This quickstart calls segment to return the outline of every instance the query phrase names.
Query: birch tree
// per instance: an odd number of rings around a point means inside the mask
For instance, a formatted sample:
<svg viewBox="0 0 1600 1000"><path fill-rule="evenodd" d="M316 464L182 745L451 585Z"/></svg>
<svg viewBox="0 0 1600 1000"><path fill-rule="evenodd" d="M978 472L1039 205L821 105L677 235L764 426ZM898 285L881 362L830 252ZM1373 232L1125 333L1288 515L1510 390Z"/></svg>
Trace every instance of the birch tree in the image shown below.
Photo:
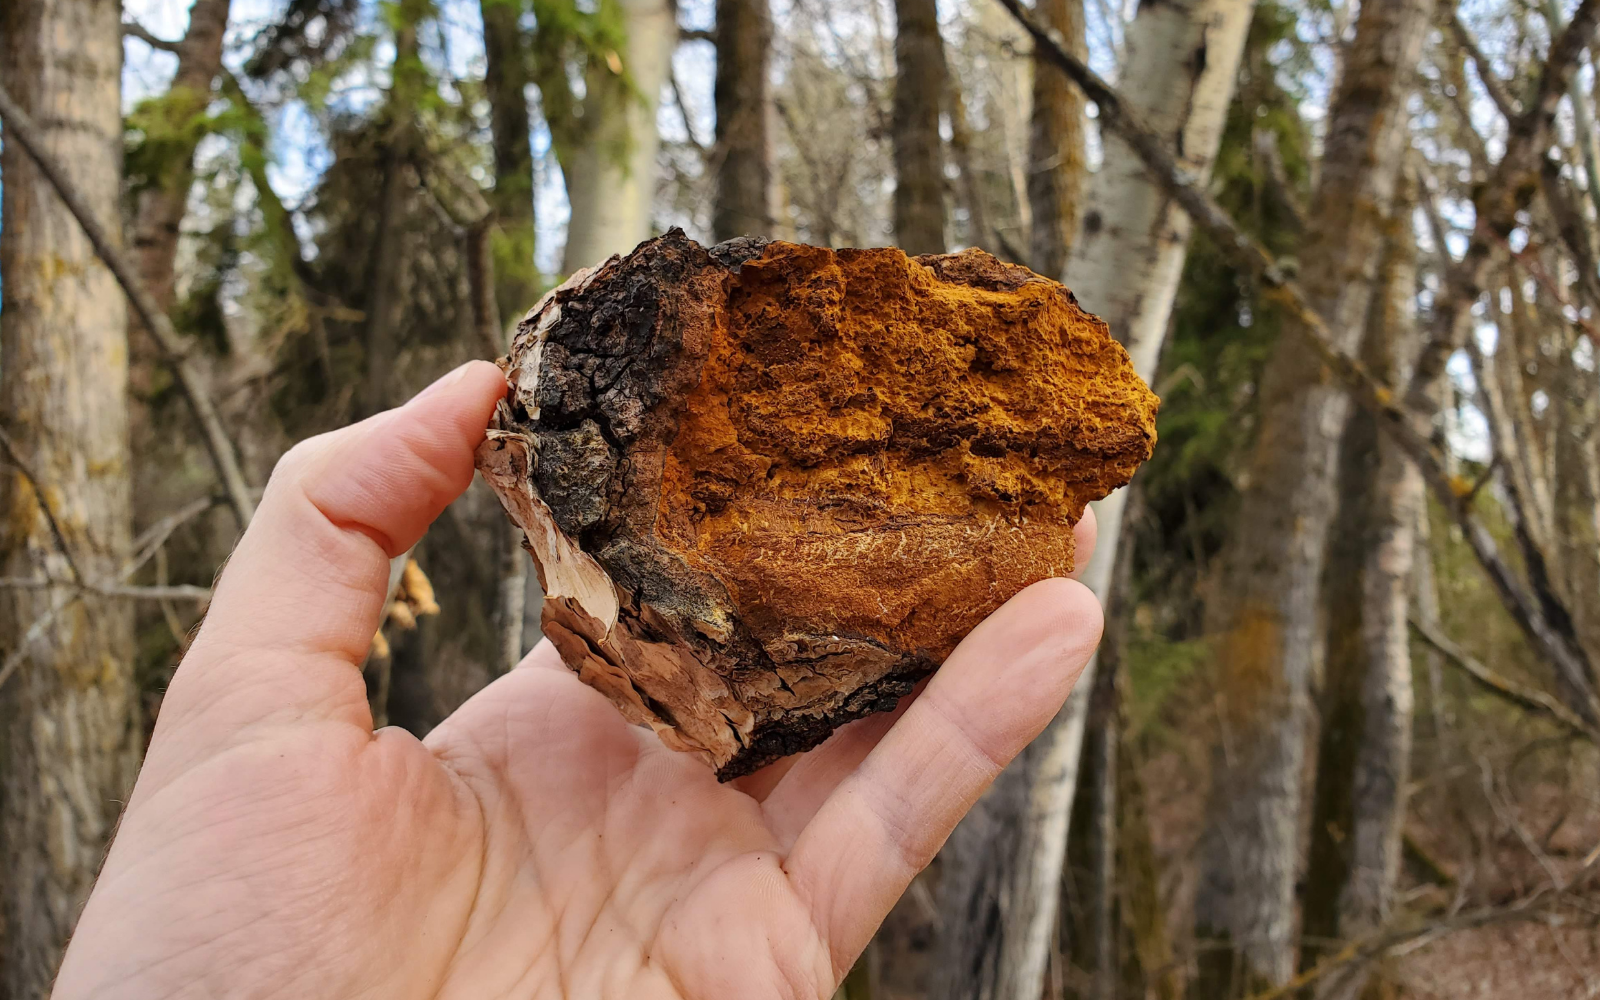
<svg viewBox="0 0 1600 1000"><path fill-rule="evenodd" d="M1218 644L1219 736L1213 756L1213 783L1201 849L1201 879L1195 906L1197 935L1207 945L1201 956L1201 990L1222 997L1287 980L1294 971L1295 898L1307 732L1311 723L1310 685L1322 650L1317 630L1326 535L1336 507L1337 446L1349 405L1345 392L1292 333L1281 340L1262 378L1259 426L1237 523L1208 616ZM1376 0L1362 6L1330 115L1320 180L1309 213L1302 279L1310 302L1347 354L1360 344L1408 136L1406 108L1431 10L1428 0Z"/></svg>
<svg viewBox="0 0 1600 1000"><path fill-rule="evenodd" d="M0 268L4 283L4 322L0 324L0 429L6 434L0 506L8 512L0 539L0 576L50 578L54 587L0 591L0 685L0 847L5 947L0 963L0 991L17 1000L47 997L62 949L92 882L138 760L139 736L131 615L120 602L86 604L74 583L116 578L129 551L131 530L127 312L123 293L60 198L16 141L7 141L0 159L4 173ZM87 204L103 219L117 219L122 151L120 4L111 0L40 0L0 6L0 79L42 132L41 146L61 164Z"/></svg>
<svg viewBox="0 0 1600 1000"><path fill-rule="evenodd" d="M1070 809L1075 791L1093 669L1092 662L1057 719L1006 773L950 839L940 903L944 917L936 997L1032 1000L1041 993L1050 938L1055 926ZM1116 135L1102 135L1106 153L1103 167L1090 179L1082 221L1064 276L1089 310L1104 318L1131 354L1140 376L1152 380L1181 272L1191 222ZM1144 4L1128 29L1122 76L1126 101L1181 154L1184 167L1202 184L1217 153L1253 6L1250 0L1194 0L1176 3ZM1099 542L1083 579L1104 598L1115 562L1125 490L1098 504Z"/></svg>
<svg viewBox="0 0 1600 1000"><path fill-rule="evenodd" d="M577 139L561 160L571 212L562 269L566 274L613 254L627 252L650 234L658 141L656 110L661 90L667 79L678 36L675 0L601 0L601 14L619 21L624 44L589 61Z"/></svg>
<svg viewBox="0 0 1600 1000"><path fill-rule="evenodd" d="M1320 709L1321 726L1302 932L1306 944L1300 965L1308 969L1337 942L1377 932L1390 915L1398 875L1411 761L1413 706L1408 622L1417 525L1423 512L1423 485L1419 471L1380 430L1371 414L1359 410L1349 417L1340 446L1338 490L1341 506L1332 532L1326 593L1326 663ZM1411 198L1401 197L1394 208L1361 349L1368 369L1394 388L1403 385L1419 341L1416 320L1417 262ZM1353 1000L1366 984L1367 966L1357 966L1322 983L1317 995Z"/></svg>

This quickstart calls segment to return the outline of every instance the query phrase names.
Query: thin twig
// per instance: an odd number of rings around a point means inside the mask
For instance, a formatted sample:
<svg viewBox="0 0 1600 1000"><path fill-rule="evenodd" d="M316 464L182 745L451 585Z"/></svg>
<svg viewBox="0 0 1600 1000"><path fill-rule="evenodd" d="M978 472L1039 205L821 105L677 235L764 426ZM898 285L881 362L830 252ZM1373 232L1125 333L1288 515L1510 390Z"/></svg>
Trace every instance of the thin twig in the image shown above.
<svg viewBox="0 0 1600 1000"><path fill-rule="evenodd" d="M12 675L17 670L26 657L30 647L68 604L80 598L83 592L77 589L60 592L51 606L35 620L20 640L17 646L0 666L0 691Z"/></svg>
<svg viewBox="0 0 1600 1000"><path fill-rule="evenodd" d="M1412 628L1427 644L1441 653L1483 689L1501 699L1533 713L1550 717L1577 735L1595 742L1597 734L1579 717L1554 697L1542 691L1520 685L1491 669L1464 651L1434 626L1413 615L1408 621Z"/></svg>
<svg viewBox="0 0 1600 1000"><path fill-rule="evenodd" d="M1522 108L1506 91L1504 82L1500 79L1487 58L1457 12L1452 14L1449 26L1456 42L1473 66L1485 90L1500 113L1508 122L1516 119L1522 112Z"/></svg>
<svg viewBox="0 0 1600 1000"><path fill-rule="evenodd" d="M1164 143L1110 85L1069 52L1057 30L1039 25L1018 0L998 0L1033 38L1038 52L1072 79L1098 107L1101 127L1120 137L1148 168L1154 182L1190 216L1236 264L1266 284L1268 295L1292 315L1293 325L1313 352L1424 475L1425 482L1461 528L1466 541L1506 607L1530 641L1576 689L1585 692L1573 710L1600 727L1600 698L1593 696L1592 667L1583 651L1546 612L1501 554L1494 538L1458 493L1458 486L1427 436L1436 409L1428 387L1431 371L1442 371L1444 359L1454 352L1455 325L1439 313L1459 314L1466 306L1436 312L1436 332L1418 362L1404 404L1351 355L1335 347L1329 328L1302 291L1258 242L1246 234L1171 154ZM1568 28L1552 47L1537 99L1513 125L1506 152L1489 185L1495 192L1510 185L1547 129L1552 109L1577 54L1600 22L1600 0L1583 0ZM1488 245L1477 232L1451 292L1468 304L1477 299L1478 280L1487 259ZM1531 190L1515 187L1490 206L1498 214L1520 211Z"/></svg>
<svg viewBox="0 0 1600 1000"><path fill-rule="evenodd" d="M27 590L69 588L105 597L160 601L173 600L208 601L212 594L212 589L193 585L171 585L137 586L91 582L80 584L71 584L63 581L34 577L0 577L0 589L23 589Z"/></svg>
<svg viewBox="0 0 1600 1000"><path fill-rule="evenodd" d="M118 588L134 575L154 554L177 528L214 507L228 501L213 497L202 497L152 525L132 543L133 554L118 575ZM61 593L54 604L32 623L17 646L0 666L0 690L26 657L29 647L67 605L83 596L84 589L72 588ZM255 490L252 495L259 497L261 491Z"/></svg>
<svg viewBox="0 0 1600 1000"><path fill-rule="evenodd" d="M158 50L177 54L180 50L180 43L159 38L135 21L124 21L121 26L121 31L123 36L136 38L152 48Z"/></svg>
<svg viewBox="0 0 1600 1000"><path fill-rule="evenodd" d="M149 294L122 253L108 238L106 231L53 156L47 150L34 122L14 101L4 86L0 86L0 118L4 123L7 141L14 141L30 157L76 219L98 255L122 286L139 320L151 334L176 376L177 380L204 435L206 447L242 530L247 525L255 510L232 443L227 434L221 418L171 321Z"/></svg>
<svg viewBox="0 0 1600 1000"><path fill-rule="evenodd" d="M77 583L82 584L85 579L73 555L57 518L37 476L22 456L15 443L4 429L0 427L0 448L4 449L10 461L30 485L37 503L46 521L61 555Z"/></svg>
<svg viewBox="0 0 1600 1000"><path fill-rule="evenodd" d="M675 105L679 111L689 143L695 148L702 158L706 158L710 154L707 145L700 140L696 134L687 106L684 100L676 72L671 72L668 77Z"/></svg>
<svg viewBox="0 0 1600 1000"><path fill-rule="evenodd" d="M169 599L159 599L157 603L165 623L181 655L188 647L188 639L183 628L173 601ZM157 550L155 561L156 586L165 587L169 584L167 551L164 547Z"/></svg>

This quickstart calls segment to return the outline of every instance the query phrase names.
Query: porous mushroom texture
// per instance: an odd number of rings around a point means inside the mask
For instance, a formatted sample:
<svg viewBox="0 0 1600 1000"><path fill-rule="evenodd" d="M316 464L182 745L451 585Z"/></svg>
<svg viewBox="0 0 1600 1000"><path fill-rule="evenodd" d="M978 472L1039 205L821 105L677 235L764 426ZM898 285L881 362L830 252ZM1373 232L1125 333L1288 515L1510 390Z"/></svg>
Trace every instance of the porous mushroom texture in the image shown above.
<svg viewBox="0 0 1600 1000"><path fill-rule="evenodd" d="M670 747L699 753L726 780L818 743L840 724L892 706L986 616L1028 584L1073 570L1075 526L1087 503L1126 483L1154 445L1155 397L1134 373L1125 352L1064 287L980 252L910 258L896 249L838 250L745 239L705 249L676 230L571 278L528 313L505 363L509 392L478 458L481 469L527 536L546 593L543 628L571 668L614 701L631 721L653 727Z"/></svg>

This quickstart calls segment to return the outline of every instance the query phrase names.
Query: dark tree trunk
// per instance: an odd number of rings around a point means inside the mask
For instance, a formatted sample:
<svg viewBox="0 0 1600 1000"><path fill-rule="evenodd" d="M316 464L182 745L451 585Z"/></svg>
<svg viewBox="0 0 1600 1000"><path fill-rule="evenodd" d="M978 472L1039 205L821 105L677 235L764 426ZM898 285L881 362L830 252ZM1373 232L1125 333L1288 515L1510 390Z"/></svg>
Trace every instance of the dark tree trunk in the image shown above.
<svg viewBox="0 0 1600 1000"><path fill-rule="evenodd" d="M404 320L405 291L401 286L405 259L401 229L406 201L414 176L413 154L417 141L414 108L427 75L420 62L417 29L428 8L419 0L407 0L399 6L392 79L384 115L385 136L380 151L382 161L378 213L367 283L366 322L364 333L365 363L358 404L362 416L370 416L392 405L395 337Z"/></svg>
<svg viewBox="0 0 1600 1000"><path fill-rule="evenodd" d="M972 153L972 135L967 119L965 100L955 74L950 73L947 82L947 110L951 132L950 148L951 158L961 177L961 201L967 212L968 244L997 253L1000 249L988 222L981 181ZM1056 279L1060 275L1045 275Z"/></svg>
<svg viewBox="0 0 1600 1000"><path fill-rule="evenodd" d="M1295 969L1296 882L1299 872L1307 746L1314 721L1309 697L1323 647L1318 627L1327 533L1337 505L1338 442L1348 414L1348 396L1292 330L1282 338L1261 379L1259 433L1248 461L1249 478L1208 618L1218 641L1219 724L1224 728L1213 755L1213 784L1201 846L1201 877L1196 899L1196 933L1201 942L1201 995L1223 997L1286 981ZM1407 142L1406 111L1432 7L1430 0L1374 0L1363 5L1330 115L1321 179L1309 215L1302 281L1312 304L1347 352L1360 348Z"/></svg>
<svg viewBox="0 0 1600 1000"><path fill-rule="evenodd" d="M526 91L532 80L529 46L519 23L520 4L511 0L480 0L486 62L484 83L489 103L495 174L492 201L496 231L493 243L495 262L494 291L498 316L518 316L533 304L538 292L539 278L534 261L536 242L533 163L530 141L530 115ZM496 323L496 342L504 339Z"/></svg>
<svg viewBox="0 0 1600 1000"><path fill-rule="evenodd" d="M1093 679L1083 753L1083 780L1078 783L1068 843L1068 858L1059 923L1061 953L1076 967L1072 981L1084 984L1081 988L1068 988L1067 995L1075 1000L1115 1000L1121 970L1118 958L1120 941L1118 904L1119 802L1120 698L1121 672L1126 645L1132 547L1127 545L1119 553L1111 596L1106 608L1106 630L1097 654L1098 667Z"/></svg>
<svg viewBox="0 0 1600 1000"><path fill-rule="evenodd" d="M1309 968L1335 944L1374 932L1388 916L1398 870L1411 752L1412 682L1407 623L1417 520L1423 508L1421 475L1380 431L1371 415L1365 409L1351 414L1341 446L1339 475L1342 506L1332 533L1327 580L1327 651L1322 702L1322 723L1302 928L1302 968ZM1409 199L1398 201L1363 344L1363 361L1392 387L1398 387L1417 347L1415 250ZM1359 966L1327 978L1318 996L1354 998L1368 976Z"/></svg>
<svg viewBox="0 0 1600 1000"><path fill-rule="evenodd" d="M769 133L769 60L773 28L767 0L717 0L715 36L717 63L714 94L716 117L716 190L711 229L718 242L741 236L772 236L771 198L773 174Z"/></svg>
<svg viewBox="0 0 1600 1000"><path fill-rule="evenodd" d="M1030 267L1044 276L1060 279L1064 272L1071 244L1077 233L1085 171L1085 101L1082 91L1052 66L1036 60L1033 79L1027 193L1031 210ZM1040 0L1035 9L1041 21L1059 31L1070 52L1080 58L1088 58L1082 0Z"/></svg>
<svg viewBox="0 0 1600 1000"><path fill-rule="evenodd" d="M191 9L189 28L177 47L178 63L162 113L172 119L172 135L180 137L181 148L164 151L163 169L137 197L132 238L142 282L161 308L170 312L174 304L175 263L181 224L186 214L189 190L194 179L193 156L201 131L188 127L189 120L205 114L211 101L213 85L220 70L225 35L231 0L198 0Z"/></svg>
<svg viewBox="0 0 1600 1000"><path fill-rule="evenodd" d="M946 65L935 0L895 0L897 32L895 41L896 77L891 128L896 185L893 200L893 221L897 244L909 254L942 253L946 249L944 157L940 131L940 108L946 89Z"/></svg>

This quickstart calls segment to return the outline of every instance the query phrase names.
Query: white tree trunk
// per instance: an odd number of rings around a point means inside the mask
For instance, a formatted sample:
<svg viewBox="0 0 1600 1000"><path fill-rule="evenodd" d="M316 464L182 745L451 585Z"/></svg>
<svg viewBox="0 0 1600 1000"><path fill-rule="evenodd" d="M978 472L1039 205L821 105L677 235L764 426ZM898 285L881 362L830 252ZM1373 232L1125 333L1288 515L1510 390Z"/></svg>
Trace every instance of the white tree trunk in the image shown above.
<svg viewBox="0 0 1600 1000"><path fill-rule="evenodd" d="M951 840L949 881L942 906L949 928L939 956L943 967L935 997L1034 1000L1041 995L1057 911L1071 805L1075 793L1094 666L1092 662L1056 720L1005 774ZM1189 219L1149 178L1138 157L1114 136L1104 136L1104 165L1089 181L1086 210L1063 277L1087 309L1101 316L1129 350L1137 373L1152 380L1181 274L1190 227ZM1121 80L1126 99L1171 145L1200 185L1206 182L1218 148L1253 7L1252 0L1179 0L1142 5L1129 29ZM1107 594L1127 495L1124 489L1095 504L1100 540L1082 579L1103 598Z"/></svg>
<svg viewBox="0 0 1600 1000"><path fill-rule="evenodd" d="M651 213L655 190L658 137L656 118L659 95L668 77L678 35L674 0L614 0L625 24L626 42L620 55L622 75L603 64L590 70L584 102L584 138L562 164L571 211L562 268L565 274L600 261L614 253L626 253L651 234Z"/></svg>

